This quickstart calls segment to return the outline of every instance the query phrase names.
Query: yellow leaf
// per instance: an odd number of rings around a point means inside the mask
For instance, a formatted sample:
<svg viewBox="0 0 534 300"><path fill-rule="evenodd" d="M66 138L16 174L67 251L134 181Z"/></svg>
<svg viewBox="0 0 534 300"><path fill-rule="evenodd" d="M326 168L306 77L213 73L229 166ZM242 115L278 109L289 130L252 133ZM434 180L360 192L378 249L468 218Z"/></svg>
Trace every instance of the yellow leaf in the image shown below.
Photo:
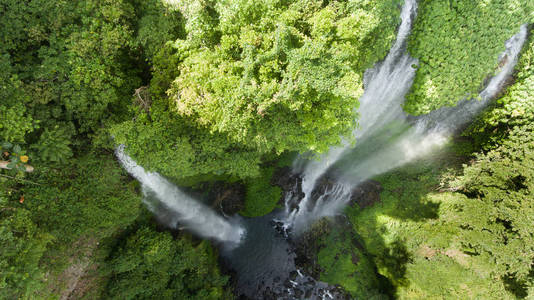
<svg viewBox="0 0 534 300"><path fill-rule="evenodd" d="M25 163L28 162L28 158L29 160L28 156L24 155L22 156L20 156L20 158L21 162Z"/></svg>

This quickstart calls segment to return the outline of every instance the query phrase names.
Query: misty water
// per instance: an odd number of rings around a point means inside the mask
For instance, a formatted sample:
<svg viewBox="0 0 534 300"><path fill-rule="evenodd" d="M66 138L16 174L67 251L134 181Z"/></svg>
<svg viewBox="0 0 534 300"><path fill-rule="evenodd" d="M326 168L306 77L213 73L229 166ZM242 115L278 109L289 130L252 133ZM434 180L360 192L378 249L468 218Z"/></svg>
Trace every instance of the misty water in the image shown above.
<svg viewBox="0 0 534 300"><path fill-rule="evenodd" d="M364 78L364 94L360 99L358 126L352 133L358 141L368 139L379 129L395 120L403 118L401 104L413 81L415 70L413 66L418 62L406 53L406 42L411 29L412 23L416 16L417 4L415 0L407 0L400 11L401 23L399 27L396 40L385 59L374 67L366 71ZM350 192L342 184L329 191L314 206L310 203L312 193L318 179L322 176L341 158L351 151L351 145L346 144L342 147L333 147L317 161L310 161L300 158L295 162L295 172L303 174L302 189L305 195L304 199L298 204L298 208L290 212L286 220L286 227L293 227L294 231L303 231L310 222L324 216L330 216L336 214L344 203L334 205L332 201L326 201L326 198L343 199L348 198ZM287 206L295 199L286 199ZM328 202L328 205L320 205Z"/></svg>
<svg viewBox="0 0 534 300"><path fill-rule="evenodd" d="M306 194L295 210L290 211L286 219L286 227L297 233L302 232L312 222L322 217L337 215L349 201L352 189L359 184L375 176L396 168L428 153L445 144L454 133L463 128L478 114L489 105L502 89L513 71L524 43L527 37L527 25L522 25L518 33L506 42L506 50L501 54L499 61L502 65L495 76L491 78L486 86L480 93L478 99L466 99L459 101L455 107L445 107L419 117L407 117L400 107L413 81L415 60L410 58L403 46L396 47L405 43L406 35L399 33L400 37L384 61L366 73L368 83L361 101L360 116L369 114L374 117L360 119L360 128L354 132L357 142L356 147L346 146L342 148L334 148L318 161L303 162L301 158L295 163L294 172L303 174L302 190ZM330 179L335 179L336 185L326 191L316 199L312 199L318 180L329 172ZM408 9L411 1L407 1L403 10L403 23L415 14ZM285 206L294 206L294 197L288 196Z"/></svg>
<svg viewBox="0 0 534 300"><path fill-rule="evenodd" d="M159 221L173 229L185 229L203 238L210 239L219 245L223 264L233 275L237 295L252 299L342 299L342 295L336 288L312 278L298 269L295 261L296 255L287 234L297 235L307 229L312 222L320 218L339 214L351 198L351 192L359 183L420 157L441 146L459 129L463 127L488 105L502 89L505 82L513 72L518 56L527 36L527 26L522 26L517 34L506 42L506 49L499 59L502 66L480 94L478 100L463 99L456 107L441 109L420 117L408 117L404 113L401 106L414 78L417 61L407 53L406 44L417 9L416 0L406 0L401 12L401 22L395 42L385 59L366 72L364 78L364 95L360 98L359 125L353 132L356 142L355 146L347 143L340 147L334 147L318 160L307 160L303 157L296 159L292 170L303 178L301 189L297 184L293 193L288 192L285 199L286 207L260 218L242 218L235 216L222 216L206 205L194 199L157 173L147 171L126 154L127 150L122 146L117 149L116 155L126 170L142 184L145 205L157 216ZM336 183L317 194L318 183L323 176L328 176ZM304 193L304 198L298 196L300 191Z"/></svg>
<svg viewBox="0 0 534 300"><path fill-rule="evenodd" d="M240 242L245 231L239 223L237 219L228 219L219 215L212 209L200 202L190 197L176 186L159 174L155 172L149 172L139 165L129 156L125 153L123 144L116 149L116 155L120 162L127 172L140 182L144 196L144 201L148 208L163 221L168 227L176 229L179 227L183 229L187 229L201 237L232 245L236 245Z"/></svg>

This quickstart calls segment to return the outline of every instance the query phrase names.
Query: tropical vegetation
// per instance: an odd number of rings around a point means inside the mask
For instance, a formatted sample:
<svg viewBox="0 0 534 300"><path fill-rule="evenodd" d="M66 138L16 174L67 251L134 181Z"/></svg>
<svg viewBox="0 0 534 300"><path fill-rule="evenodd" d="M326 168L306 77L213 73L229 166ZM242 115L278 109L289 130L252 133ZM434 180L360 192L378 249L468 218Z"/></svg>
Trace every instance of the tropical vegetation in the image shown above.
<svg viewBox="0 0 534 300"><path fill-rule="evenodd" d="M141 187L119 165L113 151L121 143L139 164L198 194L216 182L243 186L243 205L238 213L245 217L263 216L278 208L283 191L272 183L277 170L298 153L315 157L344 140L357 143L350 134L358 125L358 99L365 89L364 72L386 56L398 29L401 0L259 0L88 0L82 1L0 0L0 299L155 299L233 299L231 274L221 268L217 247L185 232L161 227L143 205ZM513 76L497 100L443 150L374 178L382 184L381 202L367 208L349 207L345 212L351 228L328 227L316 248L320 280L339 285L355 298L448 299L509 299L534 297L534 30L534 1L523 0L419 0L417 17L407 47L410 54L419 60L414 83L403 108L408 114L423 114L478 94L486 79L498 69L498 59L506 40L518 31L520 24L529 24L529 37Z"/></svg>

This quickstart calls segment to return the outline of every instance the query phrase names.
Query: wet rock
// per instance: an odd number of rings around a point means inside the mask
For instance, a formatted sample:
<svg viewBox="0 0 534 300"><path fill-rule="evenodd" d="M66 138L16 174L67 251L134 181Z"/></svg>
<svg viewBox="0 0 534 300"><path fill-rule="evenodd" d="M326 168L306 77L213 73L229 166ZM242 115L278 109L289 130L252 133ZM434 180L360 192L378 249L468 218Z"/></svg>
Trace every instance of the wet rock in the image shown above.
<svg viewBox="0 0 534 300"><path fill-rule="evenodd" d="M296 279L298 275L297 271L293 271L291 272L290 273L289 279L291 280L295 280Z"/></svg>
<svg viewBox="0 0 534 300"><path fill-rule="evenodd" d="M335 179L325 175L317 179L316 186L312 192L312 198L317 198L319 197L329 190L333 189L336 184L336 180Z"/></svg>
<svg viewBox="0 0 534 300"><path fill-rule="evenodd" d="M294 174L291 169L291 168L286 166L278 169L274 172L273 176L271 179L271 184L279 186L283 191L288 191L292 190L296 182L299 181L301 182L302 180L298 174Z"/></svg>
<svg viewBox="0 0 534 300"><path fill-rule="evenodd" d="M290 167L283 167L276 170L273 175L271 179L271 184L278 186L282 189L283 195L281 199L280 198L281 205L285 205L283 200L287 198L292 198L289 204L291 210L296 209L299 202L303 199L305 195L302 191L302 175L297 173L293 172Z"/></svg>
<svg viewBox="0 0 534 300"><path fill-rule="evenodd" d="M218 182L212 185L209 198L212 199L212 207L216 208L222 213L226 215L233 215L244 209L245 188L242 184L236 183L231 184L222 182Z"/></svg>
<svg viewBox="0 0 534 300"><path fill-rule="evenodd" d="M318 179L316 183L315 187L311 193L309 203L309 207L314 207L319 199L324 198L324 195L333 193L337 189L341 186L338 184L336 179L331 177L327 175L324 175ZM323 200L330 201L335 198L330 196Z"/></svg>
<svg viewBox="0 0 534 300"><path fill-rule="evenodd" d="M332 228L332 224L330 220L326 218L322 218L314 223L309 230L298 236L291 239L291 242L294 246L295 252L297 256L294 263L306 273L315 278L318 278L321 271L317 261L316 256L322 246L322 238L327 236Z"/></svg>
<svg viewBox="0 0 534 300"><path fill-rule="evenodd" d="M351 199L350 201L351 205L357 204L361 209L372 206L376 203L380 202L380 193L383 189L380 183L373 180L369 180L362 183L356 187L351 191Z"/></svg>
<svg viewBox="0 0 534 300"><path fill-rule="evenodd" d="M271 287L267 287L265 290L261 299L277 299L277 295L274 291L269 288Z"/></svg>

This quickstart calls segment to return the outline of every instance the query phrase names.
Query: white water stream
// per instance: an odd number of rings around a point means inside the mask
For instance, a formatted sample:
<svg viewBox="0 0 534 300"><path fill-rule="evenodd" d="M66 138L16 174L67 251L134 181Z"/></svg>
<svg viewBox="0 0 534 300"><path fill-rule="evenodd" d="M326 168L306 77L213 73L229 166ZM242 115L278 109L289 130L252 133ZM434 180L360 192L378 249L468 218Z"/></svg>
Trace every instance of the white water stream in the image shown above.
<svg viewBox="0 0 534 300"><path fill-rule="evenodd" d="M300 233L312 221L322 217L336 215L349 202L352 189L363 181L402 165L444 144L456 131L464 126L485 108L498 94L513 71L524 43L527 37L527 25L522 25L518 33L506 42L506 50L501 54L499 61L504 63L497 75L491 78L485 89L479 95L479 99L469 99L461 101L454 107L442 108L416 119L414 124L410 124L401 107L405 96L412 84L415 73L413 65L418 63L406 53L405 45L416 11L416 1L407 0L401 12L402 21L396 41L385 60L365 73L365 91L360 100L360 127L353 133L359 143L366 142L371 145L375 139L380 141L384 140L385 127L390 126L399 128L392 131L391 141L384 143L376 142L372 151L354 161L344 161L343 173L337 176L335 185L325 190L322 195L312 201L313 193L319 179L337 162L358 148L353 149L348 145L333 148L318 161L303 163L303 159L298 159L295 168L301 168L304 163L302 189L305 195L296 209L289 211L285 225ZM289 206L291 200L288 196L285 204Z"/></svg>
<svg viewBox="0 0 534 300"><path fill-rule="evenodd" d="M373 131L394 120L404 116L400 105L404 100L404 96L409 90L415 74L415 70L412 66L418 62L406 53L406 41L409 35L413 21L416 15L417 5L416 0L406 0L401 12L401 21L396 40L385 59L373 68L366 71L364 78L365 85L364 94L360 99L359 116L359 126L353 133L356 139L362 139L371 135ZM297 159L296 167L305 163L302 187L305 197L299 204L298 208L290 213L285 223L296 228L304 228L309 218L315 219L309 206L311 194L319 178L350 149L350 145L346 144L342 147L334 147L317 161L304 162L302 158ZM334 191L327 191L339 197L347 192L341 186ZM330 209L325 207L326 211Z"/></svg>
<svg viewBox="0 0 534 300"><path fill-rule="evenodd" d="M116 149L116 155L126 171L139 181L142 185L143 194L145 195L145 202L148 208L157 215L164 210L166 222L169 227L177 228L177 226L183 226L194 233L204 238L210 239L225 243L239 244L244 233L244 229L238 224L237 220L229 220L219 215L209 207L195 200L183 192L176 186L156 172L148 172L125 153L123 144ZM148 200L150 195L156 202ZM158 209L158 205L163 205L164 209Z"/></svg>

